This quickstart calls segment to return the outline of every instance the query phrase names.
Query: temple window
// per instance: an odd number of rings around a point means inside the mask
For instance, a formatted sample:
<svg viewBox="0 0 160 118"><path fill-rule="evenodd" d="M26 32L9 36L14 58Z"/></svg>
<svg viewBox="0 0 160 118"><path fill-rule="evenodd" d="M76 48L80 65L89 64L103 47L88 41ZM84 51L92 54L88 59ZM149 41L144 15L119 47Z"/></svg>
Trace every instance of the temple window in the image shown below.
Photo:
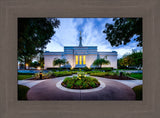
<svg viewBox="0 0 160 118"><path fill-rule="evenodd" d="M78 64L78 56L76 56L76 64Z"/></svg>
<svg viewBox="0 0 160 118"><path fill-rule="evenodd" d="M80 64L79 62L80 66L82 63L82 56L79 56L79 60Z"/></svg>
<svg viewBox="0 0 160 118"><path fill-rule="evenodd" d="M83 64L86 64L86 56L83 56Z"/></svg>

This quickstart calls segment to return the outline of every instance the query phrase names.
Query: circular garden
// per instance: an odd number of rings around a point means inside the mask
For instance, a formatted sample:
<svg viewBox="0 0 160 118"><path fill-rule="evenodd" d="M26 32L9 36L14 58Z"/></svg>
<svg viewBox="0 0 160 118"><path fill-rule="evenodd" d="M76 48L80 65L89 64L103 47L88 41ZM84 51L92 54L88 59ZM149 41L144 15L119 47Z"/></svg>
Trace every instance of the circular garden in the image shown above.
<svg viewBox="0 0 160 118"><path fill-rule="evenodd" d="M100 86L100 82L95 78L88 76L85 75L85 72L79 72L78 71L77 76L70 77L66 77L62 82L61 85L67 88L74 89L89 89L96 88Z"/></svg>

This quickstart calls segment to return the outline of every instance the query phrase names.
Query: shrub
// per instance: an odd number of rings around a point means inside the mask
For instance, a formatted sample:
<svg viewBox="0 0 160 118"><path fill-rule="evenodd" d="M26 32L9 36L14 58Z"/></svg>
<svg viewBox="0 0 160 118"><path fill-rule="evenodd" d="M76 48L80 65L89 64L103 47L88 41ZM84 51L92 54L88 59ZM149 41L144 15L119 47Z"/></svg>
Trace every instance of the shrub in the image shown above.
<svg viewBox="0 0 160 118"><path fill-rule="evenodd" d="M40 77L39 73L35 73L34 75L36 79L39 79Z"/></svg>
<svg viewBox="0 0 160 118"><path fill-rule="evenodd" d="M42 79L46 79L50 78L53 74L53 73L54 72L50 71L47 73L42 73ZM40 79L40 73L35 73L34 76L36 79Z"/></svg>
<svg viewBox="0 0 160 118"><path fill-rule="evenodd" d="M69 68L64 68L60 67L62 68L47 68L47 70L52 70L54 72L59 71L63 71L66 70L64 71L68 70L72 70Z"/></svg>
<svg viewBox="0 0 160 118"><path fill-rule="evenodd" d="M76 86L81 86L82 84L82 80L78 80L74 83L75 85Z"/></svg>
<svg viewBox="0 0 160 118"><path fill-rule="evenodd" d="M29 89L28 87L22 85L18 85L18 100L27 100L27 93Z"/></svg>
<svg viewBox="0 0 160 118"><path fill-rule="evenodd" d="M34 75L34 73L18 73L18 75Z"/></svg>
<svg viewBox="0 0 160 118"><path fill-rule="evenodd" d="M53 74L55 77L59 77L63 76L72 75L72 72L70 71L62 71L60 72L54 72Z"/></svg>
<svg viewBox="0 0 160 118"><path fill-rule="evenodd" d="M93 70L93 68L89 70L96 71L101 71L101 72L105 71L106 72L114 70L113 69L113 67L105 67L101 68L94 68Z"/></svg>
<svg viewBox="0 0 160 118"><path fill-rule="evenodd" d="M72 74L77 74L78 71L72 71L71 70Z"/></svg>
<svg viewBox="0 0 160 118"><path fill-rule="evenodd" d="M118 71L114 72L102 72L98 71L94 71L89 74L92 76L97 76L101 77L108 76L119 76L119 72Z"/></svg>
<svg viewBox="0 0 160 118"><path fill-rule="evenodd" d="M106 68L101 68L101 70L104 70L106 72L114 70L113 69L113 67L104 67Z"/></svg>
<svg viewBox="0 0 160 118"><path fill-rule="evenodd" d="M89 71L91 70L87 67L83 67L85 68L83 68L81 69L85 71Z"/></svg>
<svg viewBox="0 0 160 118"><path fill-rule="evenodd" d="M71 83L67 83L67 88L72 88L72 84Z"/></svg>
<svg viewBox="0 0 160 118"><path fill-rule="evenodd" d="M81 79L85 78L87 76L85 74L87 73L83 72L77 72L78 78Z"/></svg>
<svg viewBox="0 0 160 118"><path fill-rule="evenodd" d="M98 73L94 72L89 74L92 76L98 76L103 77L108 73L104 72L96 72Z"/></svg>

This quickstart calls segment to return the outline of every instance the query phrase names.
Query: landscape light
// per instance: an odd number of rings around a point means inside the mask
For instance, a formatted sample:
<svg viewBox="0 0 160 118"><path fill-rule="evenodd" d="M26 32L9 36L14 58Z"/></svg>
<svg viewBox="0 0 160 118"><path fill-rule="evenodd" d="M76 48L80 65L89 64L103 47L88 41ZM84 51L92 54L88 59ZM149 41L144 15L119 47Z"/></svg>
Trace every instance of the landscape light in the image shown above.
<svg viewBox="0 0 160 118"><path fill-rule="evenodd" d="M41 70L41 67L37 67L37 70Z"/></svg>

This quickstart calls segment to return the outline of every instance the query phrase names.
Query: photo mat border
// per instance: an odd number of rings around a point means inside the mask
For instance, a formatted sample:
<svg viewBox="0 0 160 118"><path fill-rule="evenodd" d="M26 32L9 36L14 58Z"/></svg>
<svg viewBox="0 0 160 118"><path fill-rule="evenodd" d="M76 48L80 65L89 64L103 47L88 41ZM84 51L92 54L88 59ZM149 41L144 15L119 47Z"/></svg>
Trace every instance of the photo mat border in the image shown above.
<svg viewBox="0 0 160 118"><path fill-rule="evenodd" d="M159 109L160 109L159 100L160 96L158 93L159 88L158 84L160 83L158 74L159 74L159 64L160 66L159 57L160 57L159 50L159 40L160 34L158 33L159 29L159 22L160 16L158 11L160 3L158 0L123 0L117 1L93 0L92 1L86 0L80 0L82 1L74 0L67 0L69 1L61 0L48 1L38 0L31 1L19 0L0 0L0 36L1 62L0 73L1 78L0 87L1 87L0 92L0 117L5 118L29 118L39 118L46 117L67 118L78 117L95 118L99 117L104 118L108 117L117 118L123 117L129 118L138 117L143 118L143 117L147 118L156 117L160 116ZM143 81L143 101L18 101L17 98L17 17L61 17L65 18L70 17L133 17L143 17L143 52L143 78L145 78Z"/></svg>

